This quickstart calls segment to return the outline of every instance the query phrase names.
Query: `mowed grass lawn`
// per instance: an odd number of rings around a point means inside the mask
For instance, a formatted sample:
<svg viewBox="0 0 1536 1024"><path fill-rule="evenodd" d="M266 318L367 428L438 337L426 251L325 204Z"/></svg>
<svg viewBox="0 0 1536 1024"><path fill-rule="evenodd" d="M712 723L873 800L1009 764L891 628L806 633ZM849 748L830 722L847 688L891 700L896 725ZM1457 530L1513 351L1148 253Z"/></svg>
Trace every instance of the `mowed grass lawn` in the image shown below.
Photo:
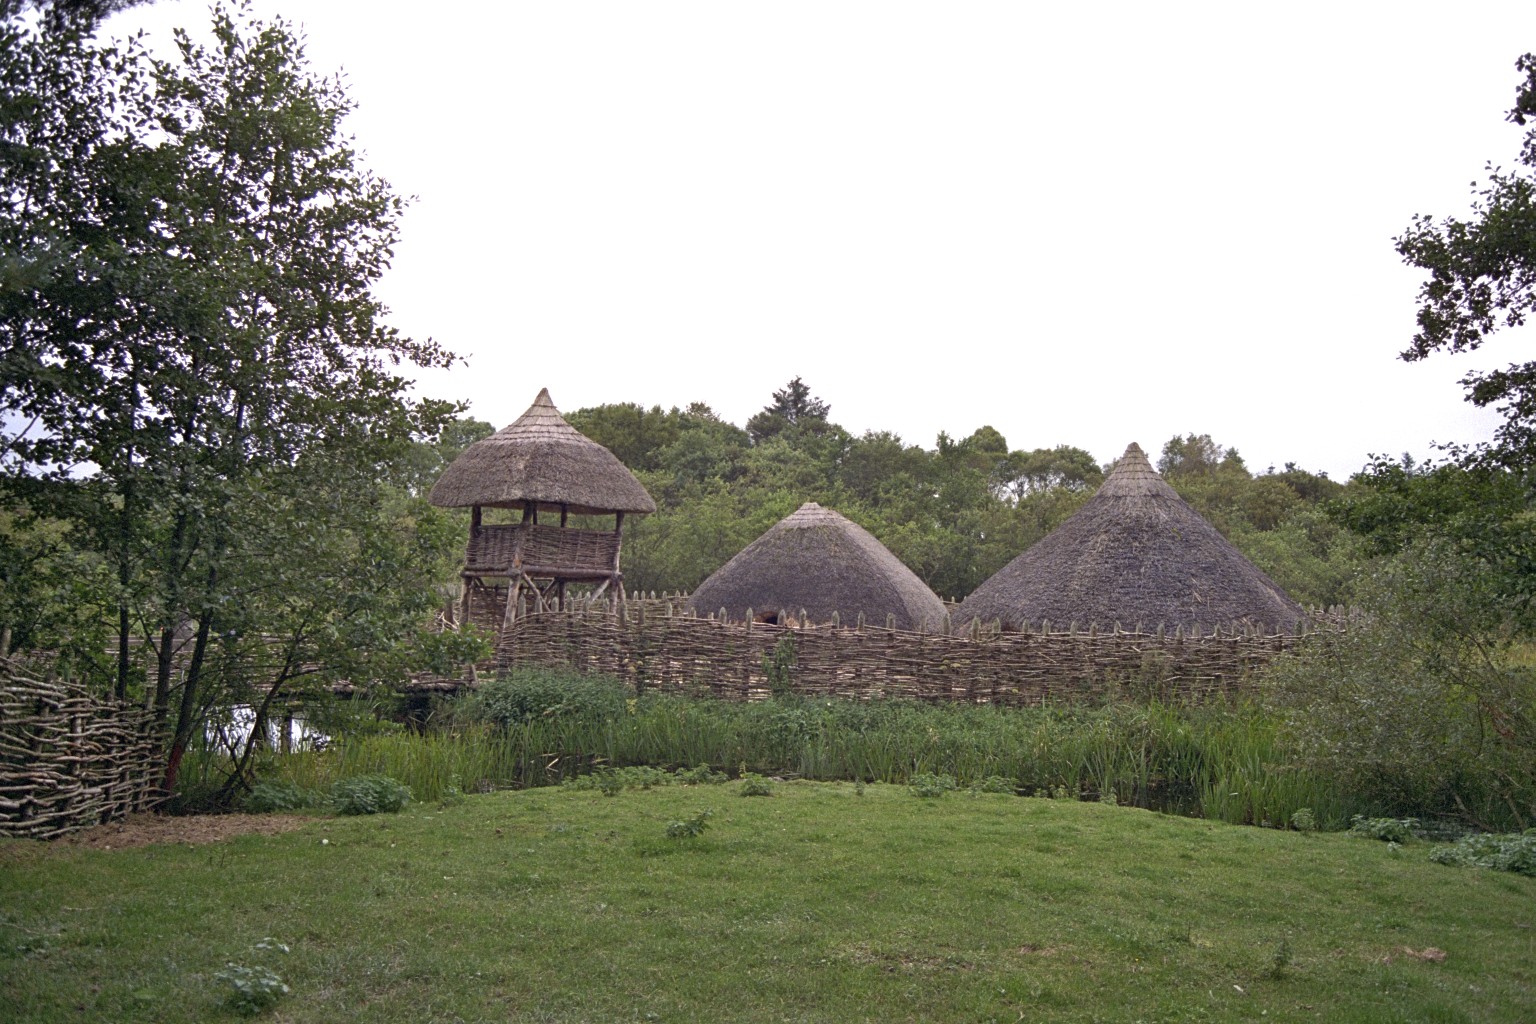
<svg viewBox="0 0 1536 1024"><path fill-rule="evenodd" d="M732 784L600 792L545 789L471 797L453 806L418 805L399 815L314 821L295 832L200 846L153 846L114 852L9 840L0 849L0 1021L194 1021L235 1018L216 975L229 962L270 965L293 989L261 1016L274 1021L1248 1021L1511 1022L1536 1020L1536 879L1429 863L1427 843L1400 847L1339 834L1307 835L1178 818L1134 809L988 794L919 799L905 787L780 783L771 797L743 798ZM668 839L665 827L710 809L702 835ZM289 954L252 949L267 936L291 947Z"/></svg>

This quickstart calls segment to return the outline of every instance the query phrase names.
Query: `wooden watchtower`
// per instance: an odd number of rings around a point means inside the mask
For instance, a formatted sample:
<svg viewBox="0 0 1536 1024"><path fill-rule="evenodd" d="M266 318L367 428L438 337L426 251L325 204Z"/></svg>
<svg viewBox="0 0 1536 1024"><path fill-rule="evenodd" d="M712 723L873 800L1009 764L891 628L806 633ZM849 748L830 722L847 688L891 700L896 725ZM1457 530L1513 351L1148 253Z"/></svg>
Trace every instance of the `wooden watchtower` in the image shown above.
<svg viewBox="0 0 1536 1024"><path fill-rule="evenodd" d="M435 506L472 508L472 517L457 621L470 622L472 609L499 604L501 625L513 621L521 595L528 594L539 610L549 603L564 608L568 582L595 583L594 597L608 590L615 598L622 596L621 543L624 515L653 513L657 506L635 476L609 451L580 433L563 420L545 388L519 420L463 451L435 484L428 498ZM569 526L571 516L614 516L613 530ZM521 511L520 521L494 524L484 521L486 508ZM558 513L558 527L547 521Z"/></svg>

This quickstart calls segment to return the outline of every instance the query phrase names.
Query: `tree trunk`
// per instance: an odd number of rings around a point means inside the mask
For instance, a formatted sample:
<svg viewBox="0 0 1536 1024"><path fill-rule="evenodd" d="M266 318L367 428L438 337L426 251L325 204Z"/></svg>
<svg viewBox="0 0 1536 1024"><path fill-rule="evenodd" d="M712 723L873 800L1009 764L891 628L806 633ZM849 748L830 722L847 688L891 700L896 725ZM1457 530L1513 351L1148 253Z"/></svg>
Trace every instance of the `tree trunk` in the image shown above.
<svg viewBox="0 0 1536 1024"><path fill-rule="evenodd" d="M118 621L119 631L117 661L117 671L114 694L119 701L127 700L128 680L131 668L129 642L129 632L131 621L128 593L132 579L131 551L132 519L134 512L133 489L131 481L124 484L123 504L119 519L118 554Z"/></svg>
<svg viewBox="0 0 1536 1024"><path fill-rule="evenodd" d="M212 610L205 610L200 616L192 658L183 685L176 726L162 787L165 796L172 796L176 791L180 767L194 728L199 720L197 709L199 685L213 617ZM215 574L210 571L210 589Z"/></svg>

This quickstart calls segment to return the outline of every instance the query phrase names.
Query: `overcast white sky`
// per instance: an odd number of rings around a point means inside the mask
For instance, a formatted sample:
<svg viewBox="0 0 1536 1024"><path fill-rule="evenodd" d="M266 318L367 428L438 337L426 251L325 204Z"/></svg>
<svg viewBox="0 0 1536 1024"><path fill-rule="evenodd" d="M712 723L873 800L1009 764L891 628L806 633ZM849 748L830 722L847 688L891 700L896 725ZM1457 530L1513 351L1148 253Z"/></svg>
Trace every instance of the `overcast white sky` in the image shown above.
<svg viewBox="0 0 1536 1024"><path fill-rule="evenodd" d="M1503 119L1516 89L1515 57L1536 47L1536 3L1524 2L1212 4L957 2L593 2L421 3L255 0L259 15L282 14L304 28L314 69L343 72L359 109L348 122L369 166L415 200L381 295L402 332L446 343L467 365L421 378L426 394L469 401L473 415L505 426L547 385L562 411L620 400L668 406L703 400L740 425L792 376L802 376L847 430L888 429L924 447L990 423L1017 449L1072 443L1109 462L1134 439L1154 454L1174 433L1210 433L1259 470L1291 460L1342 479L1374 453L1427 452L1430 442L1486 439L1497 419L1462 402L1462 374L1531 357L1532 328L1501 337L1482 353L1406 364L1394 358L1412 337L1418 274L1401 265L1391 243L1416 213L1463 214L1485 161L1512 165L1522 133ZM110 21L107 34L207 24L203 0L163 0Z"/></svg>

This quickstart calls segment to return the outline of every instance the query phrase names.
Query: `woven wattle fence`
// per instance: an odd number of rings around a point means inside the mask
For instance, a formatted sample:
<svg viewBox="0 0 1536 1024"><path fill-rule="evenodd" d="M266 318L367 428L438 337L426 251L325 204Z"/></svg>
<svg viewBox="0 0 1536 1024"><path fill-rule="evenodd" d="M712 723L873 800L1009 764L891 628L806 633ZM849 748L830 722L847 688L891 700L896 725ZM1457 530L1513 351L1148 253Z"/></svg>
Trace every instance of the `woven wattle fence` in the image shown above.
<svg viewBox="0 0 1536 1024"><path fill-rule="evenodd" d="M152 807L158 798L163 751L148 714L133 706L96 698L72 684L41 678L16 661L0 658L0 836L50 838Z"/></svg>
<svg viewBox="0 0 1536 1024"><path fill-rule="evenodd" d="M1218 630L1209 632L1148 630L1007 632L962 636L871 627L791 626L701 618L634 606L617 613L593 609L532 613L514 621L499 637L494 668L503 670L519 664L563 667L615 676L642 690L714 695L730 699L757 699L781 688L803 695L862 699L889 698L1023 705L1055 700L1090 701L1128 692L1152 693L1169 698L1196 698L1235 692L1245 686L1253 670L1296 643L1301 635Z"/></svg>

